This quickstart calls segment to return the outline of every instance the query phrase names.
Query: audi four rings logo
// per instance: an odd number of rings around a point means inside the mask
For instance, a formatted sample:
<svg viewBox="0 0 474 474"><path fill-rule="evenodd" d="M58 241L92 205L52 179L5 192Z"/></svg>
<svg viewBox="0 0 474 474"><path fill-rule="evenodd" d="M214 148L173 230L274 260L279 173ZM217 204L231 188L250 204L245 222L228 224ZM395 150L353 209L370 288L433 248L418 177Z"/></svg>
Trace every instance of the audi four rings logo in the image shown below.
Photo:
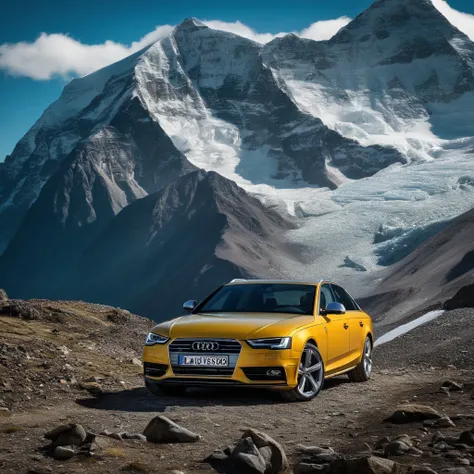
<svg viewBox="0 0 474 474"><path fill-rule="evenodd" d="M219 343L212 341L200 341L198 342L194 342L192 345L192 349L196 351L217 351L219 348Z"/></svg>

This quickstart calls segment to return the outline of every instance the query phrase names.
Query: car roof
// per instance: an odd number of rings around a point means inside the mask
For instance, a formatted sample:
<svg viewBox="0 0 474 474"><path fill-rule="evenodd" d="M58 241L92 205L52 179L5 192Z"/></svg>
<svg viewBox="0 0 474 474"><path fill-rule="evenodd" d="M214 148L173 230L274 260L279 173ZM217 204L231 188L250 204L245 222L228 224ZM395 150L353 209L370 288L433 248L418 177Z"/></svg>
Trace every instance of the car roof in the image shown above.
<svg viewBox="0 0 474 474"><path fill-rule="evenodd" d="M287 284L312 285L316 286L322 283L335 283L330 280L307 281L305 280L289 280L267 279L246 279L236 278L226 284L226 286L231 285L235 285L256 284L254 283L261 284Z"/></svg>

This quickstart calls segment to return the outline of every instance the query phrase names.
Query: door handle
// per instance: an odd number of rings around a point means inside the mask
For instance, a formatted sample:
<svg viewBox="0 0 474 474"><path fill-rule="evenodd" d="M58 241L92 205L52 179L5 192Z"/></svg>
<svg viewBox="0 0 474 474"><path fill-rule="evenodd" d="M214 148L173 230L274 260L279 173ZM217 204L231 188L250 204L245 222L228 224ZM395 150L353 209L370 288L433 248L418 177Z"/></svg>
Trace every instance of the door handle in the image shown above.
<svg viewBox="0 0 474 474"><path fill-rule="evenodd" d="M345 328L343 329L347 329L350 327L346 324L348 323L344 323L343 327Z"/></svg>
<svg viewBox="0 0 474 474"><path fill-rule="evenodd" d="M364 324L361 320L359 323L360 327L363 327L364 325Z"/></svg>

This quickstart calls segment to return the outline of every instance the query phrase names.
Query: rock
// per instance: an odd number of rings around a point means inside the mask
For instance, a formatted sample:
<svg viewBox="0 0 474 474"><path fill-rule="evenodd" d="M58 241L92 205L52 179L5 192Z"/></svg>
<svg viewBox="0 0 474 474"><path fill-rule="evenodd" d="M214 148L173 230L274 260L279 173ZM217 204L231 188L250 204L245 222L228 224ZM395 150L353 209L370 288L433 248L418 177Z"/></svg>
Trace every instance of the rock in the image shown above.
<svg viewBox="0 0 474 474"><path fill-rule="evenodd" d="M138 365L136 366L142 367L142 362L139 358L133 357L135 358L132 358L131 363L134 365Z"/></svg>
<svg viewBox="0 0 474 474"><path fill-rule="evenodd" d="M78 445L82 444L85 440L87 435L84 429L81 425L75 424L71 424L67 425L61 425L45 434L44 437L52 441L51 447L59 446Z"/></svg>
<svg viewBox="0 0 474 474"><path fill-rule="evenodd" d="M92 376L84 380L84 382L88 383L90 382L99 383L104 380L102 377Z"/></svg>
<svg viewBox="0 0 474 474"><path fill-rule="evenodd" d="M265 459L250 436L248 437L243 437L239 440L230 457L235 468L242 474L265 474L267 471L267 463Z"/></svg>
<svg viewBox="0 0 474 474"><path fill-rule="evenodd" d="M469 446L474 446L474 433L471 431L463 431L459 437L459 441L457 441L461 444L465 444Z"/></svg>
<svg viewBox="0 0 474 474"><path fill-rule="evenodd" d="M78 386L82 389L85 390L91 394L92 395L97 397L103 395L103 389L101 385L99 383L95 382L83 382Z"/></svg>
<svg viewBox="0 0 474 474"><path fill-rule="evenodd" d="M196 442L203 438L202 437L178 425L166 417L162 416L157 416L151 420L145 429L143 433L149 442L158 443Z"/></svg>
<svg viewBox="0 0 474 474"><path fill-rule="evenodd" d="M226 472L228 468L229 462L229 457L226 453L221 450L216 450L210 455L201 462L208 463L212 468L218 472Z"/></svg>
<svg viewBox="0 0 474 474"><path fill-rule="evenodd" d="M438 428L445 428L454 427L456 426L454 422L447 416L442 416L441 418L432 420L424 420L423 425L427 427Z"/></svg>
<svg viewBox="0 0 474 474"><path fill-rule="evenodd" d="M64 355L68 355L71 351L67 346L63 345L63 346L58 347L58 351L62 353Z"/></svg>
<svg viewBox="0 0 474 474"><path fill-rule="evenodd" d="M441 441L444 441L446 438L444 434L439 431L437 431L437 432L433 434L431 442L434 443Z"/></svg>
<svg viewBox="0 0 474 474"><path fill-rule="evenodd" d="M398 407L393 414L386 420L396 424L416 422L432 419L438 419L442 416L433 408L429 406L413 404L406 404Z"/></svg>
<svg viewBox="0 0 474 474"><path fill-rule="evenodd" d="M387 459L374 456L349 459L340 459L334 462L331 467L331 474L347 474L351 473L364 474L391 474L395 472L398 474L398 471L395 470L396 466L395 462Z"/></svg>
<svg viewBox="0 0 474 474"><path fill-rule="evenodd" d="M272 453L271 460L271 469L267 472L277 474L288 470L289 464L285 453L281 445L272 438L266 434L257 430L249 429L243 433L242 437L250 437L253 441L259 450L265 447L269 447Z"/></svg>
<svg viewBox="0 0 474 474"><path fill-rule="evenodd" d="M380 449L384 449L391 441L391 439L389 437L385 436L385 437L380 439L375 443L374 447L376 450Z"/></svg>
<svg viewBox="0 0 474 474"><path fill-rule="evenodd" d="M400 464L388 459L372 456L368 456L366 457L344 459L340 459L336 461L331 465L330 474L413 474L435 474L437 473L427 466L417 466Z"/></svg>
<svg viewBox="0 0 474 474"><path fill-rule="evenodd" d="M246 429L234 448L226 448L224 451L218 450L204 460L219 472L246 474L277 474L286 472L289 466L285 453L280 445L272 438L266 434L252 429Z"/></svg>
<svg viewBox="0 0 474 474"><path fill-rule="evenodd" d="M385 456L398 456L406 454L412 449L412 446L411 446L400 440L394 440L386 446L384 450Z"/></svg>
<svg viewBox="0 0 474 474"><path fill-rule="evenodd" d="M440 387L440 392L445 394L446 396L450 397L450 393L449 388L445 387Z"/></svg>
<svg viewBox="0 0 474 474"><path fill-rule="evenodd" d="M73 457L75 454L74 448L71 446L57 446L54 450L52 456L54 459L59 460L67 460Z"/></svg>
<svg viewBox="0 0 474 474"><path fill-rule="evenodd" d="M443 441L439 441L441 442L434 443L432 447L435 452L445 452L452 448L445 442Z"/></svg>
<svg viewBox="0 0 474 474"><path fill-rule="evenodd" d="M57 427L44 434L43 437L46 439L53 441L61 434L71 429L69 424L65 424Z"/></svg>
<svg viewBox="0 0 474 474"><path fill-rule="evenodd" d="M442 470L441 473L444 474L469 474L467 470L463 467L456 467L452 468L447 468Z"/></svg>
<svg viewBox="0 0 474 474"><path fill-rule="evenodd" d="M3 301L7 301L9 299L7 294L6 291L0 288L0 302Z"/></svg>
<svg viewBox="0 0 474 474"><path fill-rule="evenodd" d="M465 458L461 458L457 459L457 461L460 465L469 466L470 466L471 463L470 463L469 459Z"/></svg>
<svg viewBox="0 0 474 474"><path fill-rule="evenodd" d="M455 391L462 391L464 387L462 386L464 385L451 380L447 380L442 384L442 388L446 388L450 391L452 392Z"/></svg>
<svg viewBox="0 0 474 474"><path fill-rule="evenodd" d="M101 432L100 435L103 436L121 441L125 440L124 439L122 435L116 432L112 432L108 430L105 430Z"/></svg>

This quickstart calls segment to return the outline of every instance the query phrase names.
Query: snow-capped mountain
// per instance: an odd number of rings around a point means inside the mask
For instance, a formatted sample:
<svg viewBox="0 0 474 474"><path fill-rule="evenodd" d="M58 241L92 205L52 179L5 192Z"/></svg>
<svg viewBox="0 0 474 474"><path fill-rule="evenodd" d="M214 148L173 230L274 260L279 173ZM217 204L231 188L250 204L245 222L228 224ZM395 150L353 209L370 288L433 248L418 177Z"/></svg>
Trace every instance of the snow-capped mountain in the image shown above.
<svg viewBox="0 0 474 474"><path fill-rule="evenodd" d="M278 211L284 220L296 219L297 226L285 227L280 240L281 258L269 265L268 275L313 278L329 276L344 280L357 274L362 287L374 282L374 271L403 257L443 223L474 206L474 44L444 18L429 0L378 0L329 41L314 42L291 34L263 45L227 32L210 29L194 18L185 20L168 36L132 56L88 76L71 82L0 166L0 253L0 268L20 268L6 273L3 285L15 296L69 296L68 285L80 287L75 276L95 243L120 237L107 230L135 203L167 188L198 168L216 172L240 186L245 203L252 193L272 213ZM234 260L226 254L237 274L259 274L238 251ZM211 226L216 234L208 239L218 242L224 229ZM178 214L187 206L181 201L182 207L168 207ZM111 287L93 296L111 295ZM238 213L232 219L245 220L245 215ZM238 248L246 247L243 237Z"/></svg>

